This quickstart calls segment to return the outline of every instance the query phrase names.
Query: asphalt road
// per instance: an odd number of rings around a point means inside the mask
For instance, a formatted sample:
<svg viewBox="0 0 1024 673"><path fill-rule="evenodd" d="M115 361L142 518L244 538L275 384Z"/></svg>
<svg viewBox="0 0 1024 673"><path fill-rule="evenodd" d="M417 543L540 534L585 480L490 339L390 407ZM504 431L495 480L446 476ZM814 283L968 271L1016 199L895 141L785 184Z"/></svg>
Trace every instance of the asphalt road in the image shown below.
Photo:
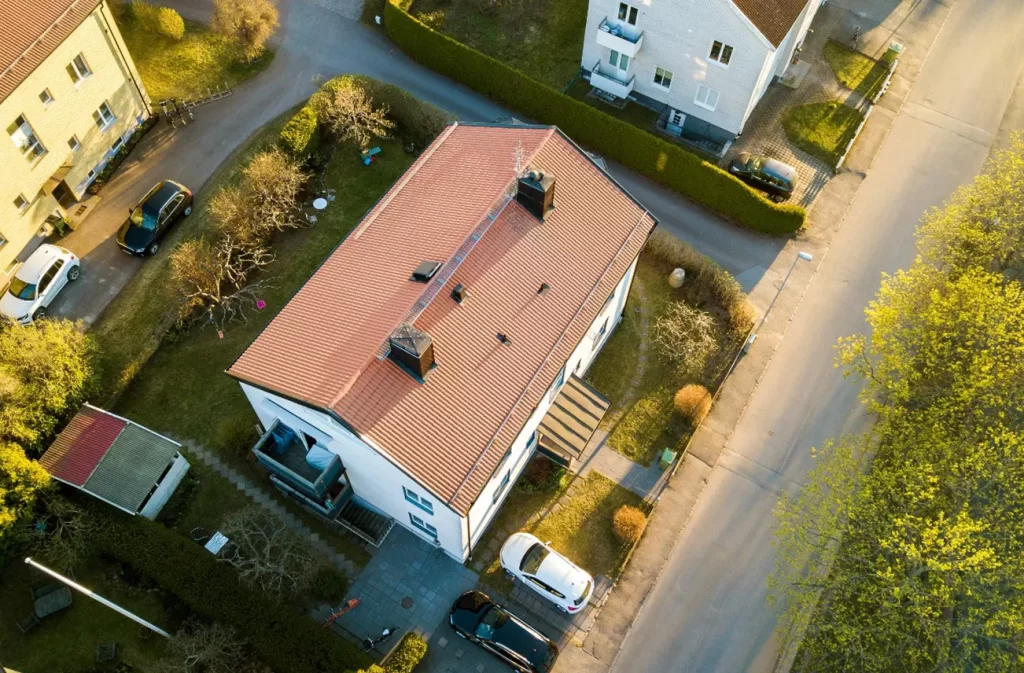
<svg viewBox="0 0 1024 673"><path fill-rule="evenodd" d="M775 563L771 542L773 508L781 491L798 489L811 465L809 449L832 437L865 429L870 422L858 400L859 386L833 367L836 338L866 329L862 310L879 288L880 274L908 266L914 256L914 228L922 212L941 203L958 185L968 182L979 172L996 136L1023 66L1017 37L1024 33L1024 4L1017 0L958 0L892 129L786 331L784 339L752 397L659 580L620 651L612 671L728 673L771 671L776 663L775 616L766 605L765 579Z"/></svg>
<svg viewBox="0 0 1024 673"><path fill-rule="evenodd" d="M490 121L511 113L484 97L417 64L395 47L381 32L350 18L359 14L353 7L345 15L328 11L307 0L276 0L281 12L281 26L276 37L276 57L266 71L237 89L233 96L197 110L195 122L174 131L162 123L143 140L102 193L102 199L80 228L60 243L80 255L83 271L80 281L67 287L50 308L50 315L74 318L91 325L146 260L133 259L119 251L112 239L127 212L158 180L170 178L180 182L198 192L232 151L261 126L307 98L323 80L344 73L362 73L395 84L467 121ZM620 167L612 166L612 173L641 199L672 232L698 245L739 278L748 290L756 286L784 242L752 234L727 223L674 194ZM213 0L165 0L161 3L178 8L185 17L200 20L208 18ZM165 244L159 254L164 256L174 246ZM355 7L359 0L344 0Z"/></svg>

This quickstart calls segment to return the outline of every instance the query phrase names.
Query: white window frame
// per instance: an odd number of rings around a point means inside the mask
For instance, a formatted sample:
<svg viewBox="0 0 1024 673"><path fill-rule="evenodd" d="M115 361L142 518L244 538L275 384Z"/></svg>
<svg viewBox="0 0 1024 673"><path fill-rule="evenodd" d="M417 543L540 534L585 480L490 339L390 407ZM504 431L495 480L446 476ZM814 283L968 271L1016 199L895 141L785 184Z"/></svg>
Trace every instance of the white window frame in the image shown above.
<svg viewBox="0 0 1024 673"><path fill-rule="evenodd" d="M68 145L72 152L74 152L81 148L81 142L77 135L73 134L68 140Z"/></svg>
<svg viewBox="0 0 1024 673"><path fill-rule="evenodd" d="M608 61L609 65L622 73L627 73L628 71L630 61L630 57L614 49L610 51ZM625 59L626 67L622 67L623 58Z"/></svg>
<svg viewBox="0 0 1024 673"><path fill-rule="evenodd" d="M652 82L655 85L667 91L671 89L672 80L674 76L673 72L659 66L656 66ZM659 72L661 72L662 82L658 82ZM663 82L666 80L665 75L667 75L668 84L666 86Z"/></svg>
<svg viewBox="0 0 1024 673"><path fill-rule="evenodd" d="M74 86L78 87L85 79L92 75L92 71L88 64L88 62L84 57L84 53L79 52L69 63L66 69L73 82ZM77 62L80 61L81 65Z"/></svg>
<svg viewBox="0 0 1024 673"><path fill-rule="evenodd" d="M620 2L617 16L619 21L623 21L628 25L636 26L637 24L639 16L639 8L627 2ZM633 21L629 20L630 15L632 15Z"/></svg>
<svg viewBox="0 0 1024 673"><path fill-rule="evenodd" d="M492 504L495 504L499 501L506 491L511 479L511 469L505 471L505 473L497 487L492 498Z"/></svg>
<svg viewBox="0 0 1024 673"><path fill-rule="evenodd" d="M434 514L433 503L407 487L403 486L404 499L432 516Z"/></svg>
<svg viewBox="0 0 1024 673"><path fill-rule="evenodd" d="M708 59L723 68L728 68L731 63L732 56L734 55L735 51L734 47L719 40L714 40L709 52ZM730 50L726 61L723 62L722 59L726 49ZM716 44L720 46L718 53L717 59L714 54Z"/></svg>
<svg viewBox="0 0 1024 673"><path fill-rule="evenodd" d="M27 211L31 204L31 203L23 194L19 193L16 196L14 200L14 204L19 214L22 214ZM19 200L22 203L19 206Z"/></svg>
<svg viewBox="0 0 1024 673"><path fill-rule="evenodd" d="M0 234L0 249L4 249L2 248L7 245L8 241L3 235L4 234Z"/></svg>
<svg viewBox="0 0 1024 673"><path fill-rule="evenodd" d="M697 92L694 99L694 104L710 111L715 111L720 98L720 92L711 88L704 84L698 82ZM709 100L712 93L714 94L714 103L710 105L707 101ZM701 96L702 90L706 91L703 103L701 100Z"/></svg>
<svg viewBox="0 0 1024 673"><path fill-rule="evenodd" d="M8 128L11 140L26 159L33 163L46 154L48 152L25 115L20 113L11 125L16 127L13 132ZM17 123L19 119L23 122L20 124Z"/></svg>
<svg viewBox="0 0 1024 673"><path fill-rule="evenodd" d="M52 93L48 88L44 88L39 94L39 98L42 103L44 108L48 108L55 100L55 99Z"/></svg>
<svg viewBox="0 0 1024 673"><path fill-rule="evenodd" d="M437 529L418 516L410 512L409 515L410 522L412 526L425 534L432 537L436 541L438 541Z"/></svg>
<svg viewBox="0 0 1024 673"><path fill-rule="evenodd" d="M594 338L592 346L592 351L596 351L603 342L604 338L608 332L608 329L610 321L610 316L606 317Z"/></svg>
<svg viewBox="0 0 1024 673"><path fill-rule="evenodd" d="M549 403L552 403L562 389L566 379L566 365L563 364L556 377L549 393Z"/></svg>
<svg viewBox="0 0 1024 673"><path fill-rule="evenodd" d="M98 108L93 113L94 122L101 132L105 131L111 127L117 119L108 101L104 100ZM103 112L105 108L108 115L109 113L109 120ZM99 123L102 118L103 124Z"/></svg>

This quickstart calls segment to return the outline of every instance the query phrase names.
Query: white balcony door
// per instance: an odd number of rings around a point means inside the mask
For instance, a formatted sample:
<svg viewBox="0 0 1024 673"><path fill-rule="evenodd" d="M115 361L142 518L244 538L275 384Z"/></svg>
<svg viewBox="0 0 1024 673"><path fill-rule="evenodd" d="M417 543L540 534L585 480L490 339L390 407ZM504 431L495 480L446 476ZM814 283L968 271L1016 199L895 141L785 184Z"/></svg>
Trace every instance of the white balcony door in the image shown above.
<svg viewBox="0 0 1024 673"><path fill-rule="evenodd" d="M615 50L611 50L608 61L611 66L621 71L621 74L625 74L628 69L630 57Z"/></svg>

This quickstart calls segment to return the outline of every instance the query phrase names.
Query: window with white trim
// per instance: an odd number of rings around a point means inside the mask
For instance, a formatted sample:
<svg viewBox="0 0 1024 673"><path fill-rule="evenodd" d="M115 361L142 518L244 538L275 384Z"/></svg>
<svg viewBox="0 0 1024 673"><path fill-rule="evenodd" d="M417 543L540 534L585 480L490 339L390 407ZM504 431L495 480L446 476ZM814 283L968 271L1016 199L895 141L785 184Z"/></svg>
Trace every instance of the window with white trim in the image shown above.
<svg viewBox="0 0 1024 673"><path fill-rule="evenodd" d="M628 68L630 57L615 50L611 50L609 57L609 64L613 67L617 68L622 71L628 70Z"/></svg>
<svg viewBox="0 0 1024 673"><path fill-rule="evenodd" d="M32 127L29 123L24 115L19 115L7 129L13 143L29 161L34 161L46 153L46 149L36 135Z"/></svg>
<svg viewBox="0 0 1024 673"><path fill-rule="evenodd" d="M45 108L54 102L54 98L52 94L48 88L44 88L44 90L39 94L39 98Z"/></svg>
<svg viewBox="0 0 1024 673"><path fill-rule="evenodd" d="M673 76L672 72L656 66L653 82L657 85L666 89L670 89Z"/></svg>
<svg viewBox="0 0 1024 673"><path fill-rule="evenodd" d="M93 112L93 117L97 127L102 131L107 129L116 119L107 101L104 101L97 110Z"/></svg>
<svg viewBox="0 0 1024 673"><path fill-rule="evenodd" d="M718 41L714 41L709 56L710 60L714 61L724 66L728 66L731 60L731 57L733 53L733 47Z"/></svg>
<svg viewBox="0 0 1024 673"><path fill-rule="evenodd" d="M429 514L434 515L433 503L415 492L403 486L404 495L406 500Z"/></svg>
<svg viewBox="0 0 1024 673"><path fill-rule="evenodd" d="M84 54L80 53L67 65L66 69L73 83L77 86L86 78L90 76L92 72L84 58Z"/></svg>
<svg viewBox="0 0 1024 673"><path fill-rule="evenodd" d="M77 151L81 147L81 143L79 139L78 139L76 135L72 135L68 140L68 144L69 148L73 151Z"/></svg>
<svg viewBox="0 0 1024 673"><path fill-rule="evenodd" d="M595 337L592 346L592 350L596 350L601 344L605 335L606 335L609 324L610 318L606 318L603 323Z"/></svg>
<svg viewBox="0 0 1024 673"><path fill-rule="evenodd" d="M619 3L618 18L621 21L625 21L631 25L636 25L638 17L638 8L626 3Z"/></svg>
<svg viewBox="0 0 1024 673"><path fill-rule="evenodd" d="M1 234L0 235L0 249L2 249L8 242L6 238Z"/></svg>
<svg viewBox="0 0 1024 673"><path fill-rule="evenodd" d="M504 492L510 482L511 470L507 470L504 475L495 492L492 499L492 503L497 503L500 499Z"/></svg>
<svg viewBox="0 0 1024 673"><path fill-rule="evenodd" d="M565 381L566 369L564 364L557 375L550 392L549 402L553 402L558 393L560 392L561 388Z"/></svg>
<svg viewBox="0 0 1024 673"><path fill-rule="evenodd" d="M437 533L437 529L433 526L427 523L419 517L411 513L409 513L410 522L413 527L423 532L431 537L436 541L438 538Z"/></svg>
<svg viewBox="0 0 1024 673"><path fill-rule="evenodd" d="M695 104L711 111L716 109L719 98L719 92L702 84L698 84L697 91L694 101Z"/></svg>
<svg viewBox="0 0 1024 673"><path fill-rule="evenodd" d="M30 203L22 194L18 194L14 200L14 205L19 212L19 213L23 213L29 207Z"/></svg>

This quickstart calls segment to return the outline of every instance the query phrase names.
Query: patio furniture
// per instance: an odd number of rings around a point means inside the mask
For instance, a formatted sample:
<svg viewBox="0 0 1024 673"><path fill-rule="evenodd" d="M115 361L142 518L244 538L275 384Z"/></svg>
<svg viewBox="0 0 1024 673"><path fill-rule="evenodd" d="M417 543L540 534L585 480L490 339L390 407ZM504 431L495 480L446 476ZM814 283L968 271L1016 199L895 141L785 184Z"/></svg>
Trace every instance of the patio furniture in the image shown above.
<svg viewBox="0 0 1024 673"><path fill-rule="evenodd" d="M37 589L31 589L35 616L40 620L44 618L69 607L72 603L72 594L70 588L62 584L52 583Z"/></svg>
<svg viewBox="0 0 1024 673"><path fill-rule="evenodd" d="M312 203L313 208L318 211L326 210L328 203L326 198L320 197L315 199Z"/></svg>
<svg viewBox="0 0 1024 673"><path fill-rule="evenodd" d="M25 634L40 624L39 620L34 613L16 622L21 633Z"/></svg>
<svg viewBox="0 0 1024 673"><path fill-rule="evenodd" d="M380 146L368 149L361 152L361 157L364 165L368 166L372 164L378 154L382 152Z"/></svg>
<svg viewBox="0 0 1024 673"><path fill-rule="evenodd" d="M95 661L98 663L102 663L114 660L117 656L119 647L117 642L112 641L110 642L97 644L96 649Z"/></svg>

